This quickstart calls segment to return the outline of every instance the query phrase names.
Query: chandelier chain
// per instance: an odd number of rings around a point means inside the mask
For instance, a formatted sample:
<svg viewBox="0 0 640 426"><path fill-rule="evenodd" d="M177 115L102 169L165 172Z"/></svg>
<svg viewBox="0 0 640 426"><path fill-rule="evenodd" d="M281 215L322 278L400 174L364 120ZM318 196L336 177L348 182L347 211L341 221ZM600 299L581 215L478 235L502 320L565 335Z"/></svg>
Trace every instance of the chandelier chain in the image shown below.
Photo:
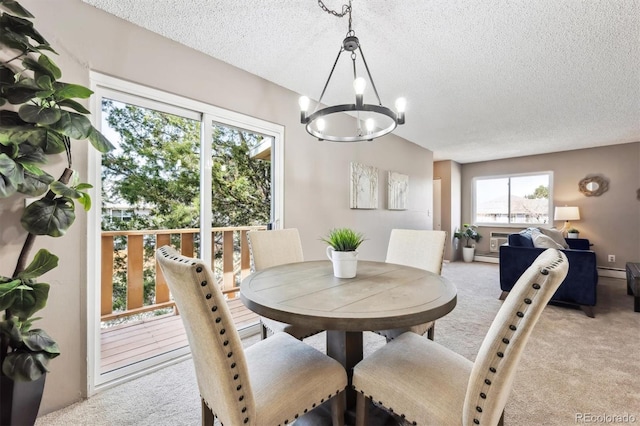
<svg viewBox="0 0 640 426"><path fill-rule="evenodd" d="M318 4L322 10L336 17L341 18L348 14L349 16L349 33L353 32L352 31L352 18L351 13L352 9L351 4L351 0L349 0L349 4L343 4L341 13L335 10L332 10L327 7L322 0L318 0Z"/></svg>

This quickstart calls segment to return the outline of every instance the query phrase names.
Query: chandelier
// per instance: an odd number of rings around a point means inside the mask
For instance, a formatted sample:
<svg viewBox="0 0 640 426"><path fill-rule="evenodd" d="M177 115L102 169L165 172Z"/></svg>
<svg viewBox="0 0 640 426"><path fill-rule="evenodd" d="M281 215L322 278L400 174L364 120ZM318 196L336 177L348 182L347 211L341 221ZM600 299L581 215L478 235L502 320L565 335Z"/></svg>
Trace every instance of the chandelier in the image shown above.
<svg viewBox="0 0 640 426"><path fill-rule="evenodd" d="M352 27L352 9L350 0L348 5L343 5L341 12L327 9L322 0L318 0L318 4L324 11L337 17L343 17L348 14L349 20L348 31L343 41L328 78L313 112L308 115L308 111L311 101L307 96L303 96L298 100L301 111L301 123L304 124L307 132L318 139L336 142L348 142L369 141L392 132L399 125L404 124L406 100L398 97L395 104L396 110L394 111L382 104L378 91L373 80L359 41ZM345 52L350 52L353 72L353 86L355 101L354 103L329 106L321 108L323 98L341 56ZM356 124L353 133L338 134L336 125L331 126L331 116L343 112L355 112ZM377 104L364 104L364 94L367 84L367 79L358 75L356 64L358 53L362 61L367 76L377 100Z"/></svg>

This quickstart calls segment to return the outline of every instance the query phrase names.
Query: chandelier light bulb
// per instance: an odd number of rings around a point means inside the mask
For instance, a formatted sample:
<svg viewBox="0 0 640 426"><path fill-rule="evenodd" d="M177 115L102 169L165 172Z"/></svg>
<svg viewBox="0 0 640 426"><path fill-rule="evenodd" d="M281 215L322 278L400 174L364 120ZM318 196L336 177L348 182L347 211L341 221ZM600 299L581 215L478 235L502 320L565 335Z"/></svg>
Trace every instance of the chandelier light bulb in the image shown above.
<svg viewBox="0 0 640 426"><path fill-rule="evenodd" d="M310 103L310 99L306 96L302 96L299 98L299 102L300 110L306 112L308 109Z"/></svg>
<svg viewBox="0 0 640 426"><path fill-rule="evenodd" d="M403 97L401 97L397 99L395 103L396 109L398 113L404 113L406 108L406 99Z"/></svg>
<svg viewBox="0 0 640 426"><path fill-rule="evenodd" d="M366 81L363 77L359 77L354 80L353 86L355 91L356 96L357 95L363 95L366 87Z"/></svg>
<svg viewBox="0 0 640 426"><path fill-rule="evenodd" d="M375 127L375 121L373 118L369 118L365 121L365 125L368 133L372 133L374 131Z"/></svg>
<svg viewBox="0 0 640 426"><path fill-rule="evenodd" d="M324 119L321 118L316 121L316 125L317 129L319 132L323 132L325 129L326 124Z"/></svg>

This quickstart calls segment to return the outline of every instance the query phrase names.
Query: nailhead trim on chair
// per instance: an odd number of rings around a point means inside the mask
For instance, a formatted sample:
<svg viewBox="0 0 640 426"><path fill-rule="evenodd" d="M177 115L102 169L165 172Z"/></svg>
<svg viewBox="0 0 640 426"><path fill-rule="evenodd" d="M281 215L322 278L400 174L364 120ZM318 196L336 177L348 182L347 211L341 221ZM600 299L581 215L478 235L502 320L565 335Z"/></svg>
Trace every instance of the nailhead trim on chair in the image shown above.
<svg viewBox="0 0 640 426"><path fill-rule="evenodd" d="M494 360L495 364L489 367L489 372L493 374L497 373L497 369L504 360L504 352L509 344L514 333L517 329L521 318L524 318L528 306L531 305L541 286L539 283L533 283L531 286L533 290L529 290L529 292L523 300L523 304L516 313L518 319L508 326L511 332L504 336L501 340L505 347L502 351L498 351L496 354L498 358ZM488 376L484 381L485 384L479 394L480 399L477 403L476 410L477 413L483 413L483 404L486 400L491 388L491 381ZM481 415L473 419L474 424L479 425L482 417ZM545 268L540 270L540 274L544 276L549 275L549 271ZM561 262L561 258L557 261L552 263L551 268L556 266Z"/></svg>
<svg viewBox="0 0 640 426"><path fill-rule="evenodd" d="M385 406L383 402L381 401L376 401L377 405L383 406L385 409L394 414L401 417L404 420L406 420L406 415L403 413L395 413L394 408ZM359 392L367 398L371 400L371 401L375 401L374 400L372 395L366 395L363 390L360 390L356 388L356 387L352 385L351 388ZM415 426L417 423L416 421L412 421L411 424Z"/></svg>
<svg viewBox="0 0 640 426"><path fill-rule="evenodd" d="M202 279L200 285L206 293L203 294L205 298L210 304L210 309L212 313L217 312L218 308L216 301L211 292L207 291L206 287L210 284L206 279ZM230 366L230 370L233 380L236 381L241 380L238 372L233 370L236 368L237 364L233 359L233 350L231 350L227 353L227 357L232 360ZM214 320L216 327L220 327L218 331L221 336L226 333L226 329L221 317L217 316ZM192 263L195 268L196 273L200 274L205 269L200 265L195 264L197 263ZM243 387L241 383L236 386L236 392L241 392ZM229 344L229 340L223 340L223 346L227 347ZM247 407L245 406L240 409L242 414L246 413ZM238 398L240 402L244 400L244 394L240 394ZM244 417L243 421L245 424L249 422L249 417Z"/></svg>
<svg viewBox="0 0 640 426"><path fill-rule="evenodd" d="M189 263L194 266L197 273L202 273L204 269L202 266L192 261L192 259L184 257L168 256L164 250L160 250L164 256L177 261L185 263ZM237 363L233 359L233 349L227 353L227 357L231 360L230 369L233 373L232 377L234 381L242 380L236 370ZM211 312L216 312L218 308L211 292L202 293L208 302L209 300ZM219 334L223 336L226 332L221 317L215 317L215 326L219 328ZM333 394L329 394L326 399L322 397L320 403L313 403L311 409L340 394L343 391L339 389ZM219 418L207 400L202 399L215 418ZM204 292L208 284L207 280L201 279L200 286ZM241 383L236 386L236 392L241 392L243 387ZM245 396L241 393L238 398L238 401L243 401ZM223 346L227 347L229 344L229 340L223 340ZM240 413L246 413L248 407L243 406ZM246 416L243 421L246 425L250 420ZM294 421L301 415L297 412L294 416ZM310 408L305 408L302 414L306 414ZM283 425L289 424L289 419L285 419ZM221 423L222 426L225 424Z"/></svg>
<svg viewBox="0 0 640 426"><path fill-rule="evenodd" d="M541 287L539 283L533 283L529 292L523 300L523 304L516 313L517 318L513 323L509 325L507 333L500 339L505 348L495 353L497 357L489 368L489 374L496 374L500 365L504 361L505 353L515 331L517 331L520 319L524 318L528 307L532 302ZM486 400L492 384L491 378L488 375L484 380L484 385L482 390L479 394L480 399L477 403L475 411L481 415L473 419L474 424L479 425L483 410L483 404ZM373 395L366 395L363 390L359 390L355 386L351 386L373 402ZM392 413L394 409L384 406L382 401L376 402ZM540 272L541 275L549 275L549 271L544 267ZM561 258L557 261L552 263L549 267L554 267L561 263ZM402 413L398 415L404 420L406 415ZM411 425L417 425L417 421L412 421Z"/></svg>
<svg viewBox="0 0 640 426"><path fill-rule="evenodd" d="M205 275L200 281L200 287L204 297L211 305L211 312L216 312L218 307L212 293L205 288L209 285ZM183 263L191 264L194 268L197 274L201 274L204 270L203 266L186 257L180 256L168 256L167 252L161 249L160 251L162 255L176 261ZM216 327L220 327L219 332L220 335L224 335L226 331L221 317L216 317L215 320ZM212 413L214 417L218 417L208 402L203 399L206 405ZM236 367L236 362L232 360L230 366L230 370L233 371ZM233 375L233 380L239 380L240 378L237 370ZM227 353L228 358L233 358L233 352L232 350ZM236 389L239 393L242 389L242 384L238 384ZM246 413L248 407L244 406L241 410L241 413ZM244 396L242 393L237 400L244 401ZM229 340L225 340L222 345L229 346ZM243 421L245 424L249 422L249 418L245 417Z"/></svg>
<svg viewBox="0 0 640 426"><path fill-rule="evenodd" d="M310 409L312 409L330 399L334 396L335 396L339 395L342 391L338 389L339 390L336 390L335 394L329 394L327 398L327 399L322 398L319 404L315 403L313 403ZM300 414L301 413L296 413L294 416L294 421L299 418ZM308 413L309 409L310 408L305 408L303 411L302 415ZM289 424L289 419L285 419L283 424L285 425ZM277 425L282 426L282 424Z"/></svg>
<svg viewBox="0 0 640 426"><path fill-rule="evenodd" d="M480 400L476 408L476 413L483 413L483 402L486 401L488 393L490 392L492 382L487 376L484 380L485 385L479 394ZM489 372L493 374L497 373L497 367L504 359L504 352L498 351L496 354L498 358L494 361L497 363L489 367ZM514 333L510 333L509 335L502 338L501 341L506 347L510 342L511 337ZM517 318L524 318L524 314L526 311L526 306L522 306L517 313ZM517 325L511 324L508 329L512 332L517 331ZM528 297L524 299L524 304L527 305L531 304L531 299ZM474 424L479 425L481 416L479 416L480 418L474 418ZM515 323L518 324L519 320ZM530 297L536 296L534 295Z"/></svg>

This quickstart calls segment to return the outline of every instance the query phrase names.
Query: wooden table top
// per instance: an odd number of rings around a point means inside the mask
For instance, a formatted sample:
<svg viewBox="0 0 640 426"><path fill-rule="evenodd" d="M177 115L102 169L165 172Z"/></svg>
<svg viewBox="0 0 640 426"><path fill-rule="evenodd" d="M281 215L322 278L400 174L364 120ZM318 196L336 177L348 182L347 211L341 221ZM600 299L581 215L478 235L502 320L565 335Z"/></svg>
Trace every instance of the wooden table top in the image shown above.
<svg viewBox="0 0 640 426"><path fill-rule="evenodd" d="M382 262L358 261L358 270L356 278L342 279L334 277L331 262L327 260L302 262L276 266L254 273L242 281L240 289L241 299L249 309L265 317L304 327L332 330L359 331L401 328L433 321L449 313L456 306L457 290L452 283L440 275L416 268Z"/></svg>

